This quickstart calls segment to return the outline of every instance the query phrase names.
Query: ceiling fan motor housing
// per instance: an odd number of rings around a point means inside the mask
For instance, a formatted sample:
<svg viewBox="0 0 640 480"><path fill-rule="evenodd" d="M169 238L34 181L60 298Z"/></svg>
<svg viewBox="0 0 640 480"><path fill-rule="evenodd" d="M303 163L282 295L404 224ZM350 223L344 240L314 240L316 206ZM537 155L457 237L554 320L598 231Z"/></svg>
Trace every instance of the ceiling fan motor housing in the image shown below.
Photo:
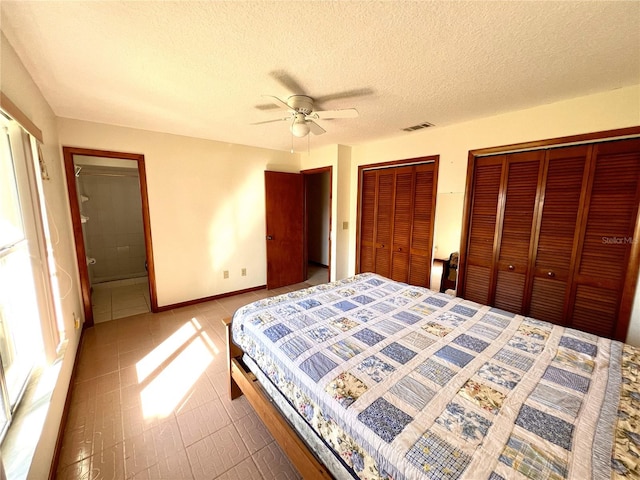
<svg viewBox="0 0 640 480"><path fill-rule="evenodd" d="M297 112L305 114L303 115L308 115L313 112L313 98L303 95L294 95L287 98L287 103L291 109L295 110Z"/></svg>

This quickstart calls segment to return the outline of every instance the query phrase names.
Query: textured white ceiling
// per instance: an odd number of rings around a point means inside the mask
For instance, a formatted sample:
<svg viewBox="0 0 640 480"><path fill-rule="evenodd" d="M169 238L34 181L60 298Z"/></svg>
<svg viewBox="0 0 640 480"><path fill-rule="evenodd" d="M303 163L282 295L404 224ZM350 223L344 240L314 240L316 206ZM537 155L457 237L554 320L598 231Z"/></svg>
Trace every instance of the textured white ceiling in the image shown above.
<svg viewBox="0 0 640 480"><path fill-rule="evenodd" d="M264 93L284 98L295 93L327 98L320 106L325 109L357 108L360 118L318 121L328 133L310 138L312 148L330 144L352 145L383 137L409 135L400 129L427 121L439 126L640 83L640 2L458 1L330 1L256 1L252 2L220 1L1 1L1 28L58 116L284 150L292 145L286 122L254 126L249 123L280 117L282 111L265 108ZM296 140L296 149L307 150L307 140Z"/></svg>

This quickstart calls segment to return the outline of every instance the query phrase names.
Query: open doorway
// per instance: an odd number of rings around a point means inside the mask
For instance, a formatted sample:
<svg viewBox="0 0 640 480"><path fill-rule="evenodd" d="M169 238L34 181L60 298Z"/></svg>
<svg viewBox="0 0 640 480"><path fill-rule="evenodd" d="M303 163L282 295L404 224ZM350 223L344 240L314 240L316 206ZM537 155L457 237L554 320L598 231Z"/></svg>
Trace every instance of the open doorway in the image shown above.
<svg viewBox="0 0 640 480"><path fill-rule="evenodd" d="M305 282L315 284L327 283L330 279L331 249L331 201L332 193L331 189L332 173L331 166L317 169L303 171L305 198L305 246L307 265Z"/></svg>
<svg viewBox="0 0 640 480"><path fill-rule="evenodd" d="M85 315L85 326L150 311L157 311L157 307L144 161L143 155L63 147L65 166Z"/></svg>

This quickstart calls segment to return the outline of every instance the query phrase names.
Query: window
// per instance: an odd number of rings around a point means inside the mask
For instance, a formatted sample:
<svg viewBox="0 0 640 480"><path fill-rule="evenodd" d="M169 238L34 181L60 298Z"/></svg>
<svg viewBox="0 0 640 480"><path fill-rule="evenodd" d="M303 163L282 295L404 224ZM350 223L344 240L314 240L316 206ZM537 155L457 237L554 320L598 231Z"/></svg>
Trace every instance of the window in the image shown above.
<svg viewBox="0 0 640 480"><path fill-rule="evenodd" d="M39 178L35 174L34 152L35 142L17 123L0 114L0 357L2 361L0 365L0 438L4 438L13 413L24 391L32 369L53 356L46 351L56 349L59 338L53 307L42 212L44 207L39 194Z"/></svg>

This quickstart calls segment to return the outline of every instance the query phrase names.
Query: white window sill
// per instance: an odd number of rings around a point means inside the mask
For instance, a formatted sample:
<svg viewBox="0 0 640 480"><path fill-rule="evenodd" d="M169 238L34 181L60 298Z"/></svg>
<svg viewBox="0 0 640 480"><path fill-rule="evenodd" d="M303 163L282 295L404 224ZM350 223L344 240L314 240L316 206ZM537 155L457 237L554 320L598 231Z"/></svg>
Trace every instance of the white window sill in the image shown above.
<svg viewBox="0 0 640 480"><path fill-rule="evenodd" d="M58 379L66 346L66 341L60 348L58 358L49 366L36 366L19 405L15 413L11 424L1 446L1 457L7 480L21 480L27 478L49 409L52 394Z"/></svg>

